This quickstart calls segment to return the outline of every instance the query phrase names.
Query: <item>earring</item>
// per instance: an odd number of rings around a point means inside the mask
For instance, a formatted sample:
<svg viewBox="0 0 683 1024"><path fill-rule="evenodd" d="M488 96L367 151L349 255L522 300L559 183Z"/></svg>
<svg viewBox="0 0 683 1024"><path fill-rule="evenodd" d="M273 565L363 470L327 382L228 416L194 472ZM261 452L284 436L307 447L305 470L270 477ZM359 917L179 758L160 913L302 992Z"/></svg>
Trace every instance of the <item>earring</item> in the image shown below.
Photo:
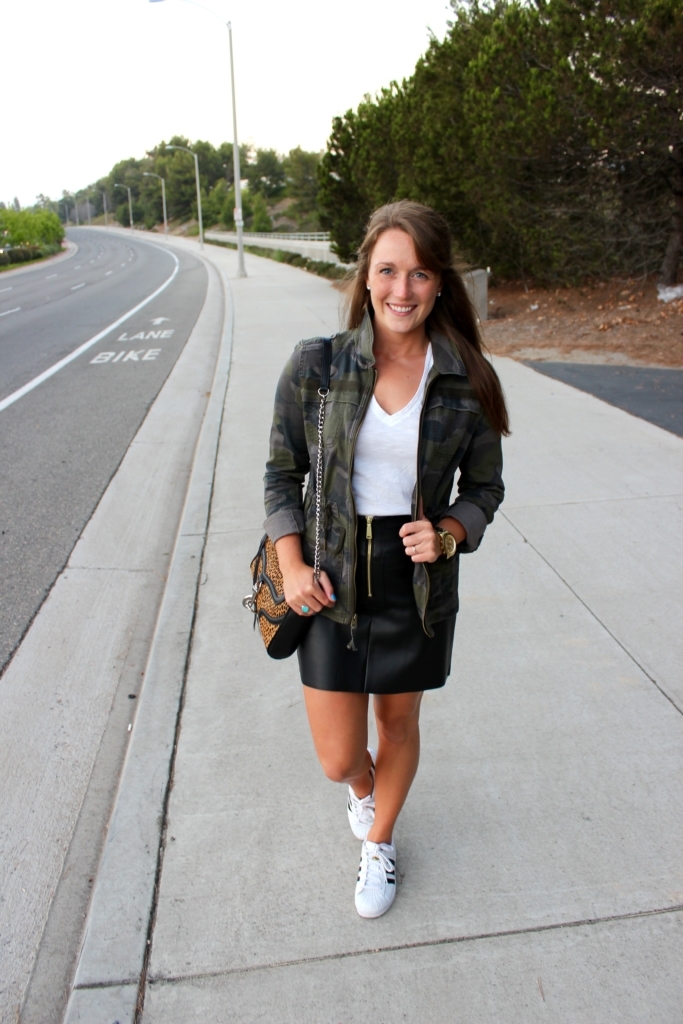
<svg viewBox="0 0 683 1024"><path fill-rule="evenodd" d="M370 290L370 286L368 285L366 285L367 290Z"/></svg>
<svg viewBox="0 0 683 1024"><path fill-rule="evenodd" d="M440 297L442 293L441 292L440 290L437 294L437 297Z"/></svg>

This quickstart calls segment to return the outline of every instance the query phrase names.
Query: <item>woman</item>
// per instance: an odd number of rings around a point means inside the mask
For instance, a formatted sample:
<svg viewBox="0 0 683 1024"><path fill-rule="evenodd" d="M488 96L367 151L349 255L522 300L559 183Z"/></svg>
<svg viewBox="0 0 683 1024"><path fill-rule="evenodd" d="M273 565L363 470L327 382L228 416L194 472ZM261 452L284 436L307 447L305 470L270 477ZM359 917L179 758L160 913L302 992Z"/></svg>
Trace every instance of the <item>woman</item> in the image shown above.
<svg viewBox="0 0 683 1024"><path fill-rule="evenodd" d="M503 497L501 437L509 432L504 396L495 372L483 355L476 320L461 277L454 265L448 224L433 209L403 200L380 208L372 217L360 251L348 312L348 329L332 340L332 366L325 418L321 576L317 584L311 571L316 533L314 472L302 500L304 478L316 463L318 407L323 342L319 337L299 344L278 384L265 484L266 530L276 546L288 604L300 615L314 617L298 655L308 717L317 755L328 778L348 784L348 815L353 834L364 841L354 900L361 917L378 917L389 909L396 893L394 827L417 770L419 755L419 710L423 691L443 686L449 673L458 598L458 554L476 550ZM379 742L377 752L367 749L368 694L372 694ZM452 502L454 475L459 469L458 497Z"/></svg>

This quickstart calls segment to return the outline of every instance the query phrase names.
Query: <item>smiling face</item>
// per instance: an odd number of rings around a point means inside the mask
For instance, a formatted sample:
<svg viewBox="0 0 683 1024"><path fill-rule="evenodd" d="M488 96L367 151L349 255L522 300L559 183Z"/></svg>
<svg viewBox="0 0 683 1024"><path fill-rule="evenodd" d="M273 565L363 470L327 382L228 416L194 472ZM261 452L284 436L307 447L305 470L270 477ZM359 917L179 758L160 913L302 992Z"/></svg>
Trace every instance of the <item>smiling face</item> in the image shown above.
<svg viewBox="0 0 683 1024"><path fill-rule="evenodd" d="M394 334L407 335L416 332L424 332L424 323L434 305L441 283L440 275L420 265L411 236L400 229L388 229L380 235L370 255L367 281L375 314L375 330L390 332Z"/></svg>

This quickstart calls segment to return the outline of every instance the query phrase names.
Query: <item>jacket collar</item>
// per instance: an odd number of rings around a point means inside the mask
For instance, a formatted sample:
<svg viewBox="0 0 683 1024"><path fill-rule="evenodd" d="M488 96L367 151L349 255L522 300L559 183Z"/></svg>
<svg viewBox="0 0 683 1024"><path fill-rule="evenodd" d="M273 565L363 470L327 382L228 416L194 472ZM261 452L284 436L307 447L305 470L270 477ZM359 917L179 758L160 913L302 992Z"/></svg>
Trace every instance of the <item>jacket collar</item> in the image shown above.
<svg viewBox="0 0 683 1024"><path fill-rule="evenodd" d="M438 374L454 374L466 376L466 369L457 349L444 335L433 331L429 336L432 344L432 350L434 362L434 368ZM374 365L373 343L374 339L372 321L368 312L366 310L360 327L355 331L356 337L356 347L361 364L365 367L370 367Z"/></svg>
<svg viewBox="0 0 683 1024"><path fill-rule="evenodd" d="M432 346L432 350L434 362L434 369L441 374L454 374L466 377L466 369L456 346L443 335L437 332L433 332L429 335ZM467 344L463 340L462 344Z"/></svg>

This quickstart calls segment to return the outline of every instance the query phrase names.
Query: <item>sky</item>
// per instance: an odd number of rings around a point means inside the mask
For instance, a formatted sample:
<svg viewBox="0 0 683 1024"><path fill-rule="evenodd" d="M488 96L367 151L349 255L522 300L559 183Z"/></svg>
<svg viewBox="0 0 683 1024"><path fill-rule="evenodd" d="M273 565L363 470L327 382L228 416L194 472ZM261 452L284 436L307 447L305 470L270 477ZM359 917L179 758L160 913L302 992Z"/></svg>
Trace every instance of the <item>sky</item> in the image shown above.
<svg viewBox="0 0 683 1024"><path fill-rule="evenodd" d="M39 193L55 198L80 189L107 173L115 162L132 156L140 158L157 143L176 134L217 143L232 139L228 33L221 21L232 20L239 142L285 152L299 145L308 150L324 149L333 117L357 106L365 95L410 75L429 42L430 30L442 40L452 13L448 0L289 0L201 0L214 14L184 0L58 0L2 0L3 153L0 162L0 199L7 203L17 196L22 206L31 205Z"/></svg>

